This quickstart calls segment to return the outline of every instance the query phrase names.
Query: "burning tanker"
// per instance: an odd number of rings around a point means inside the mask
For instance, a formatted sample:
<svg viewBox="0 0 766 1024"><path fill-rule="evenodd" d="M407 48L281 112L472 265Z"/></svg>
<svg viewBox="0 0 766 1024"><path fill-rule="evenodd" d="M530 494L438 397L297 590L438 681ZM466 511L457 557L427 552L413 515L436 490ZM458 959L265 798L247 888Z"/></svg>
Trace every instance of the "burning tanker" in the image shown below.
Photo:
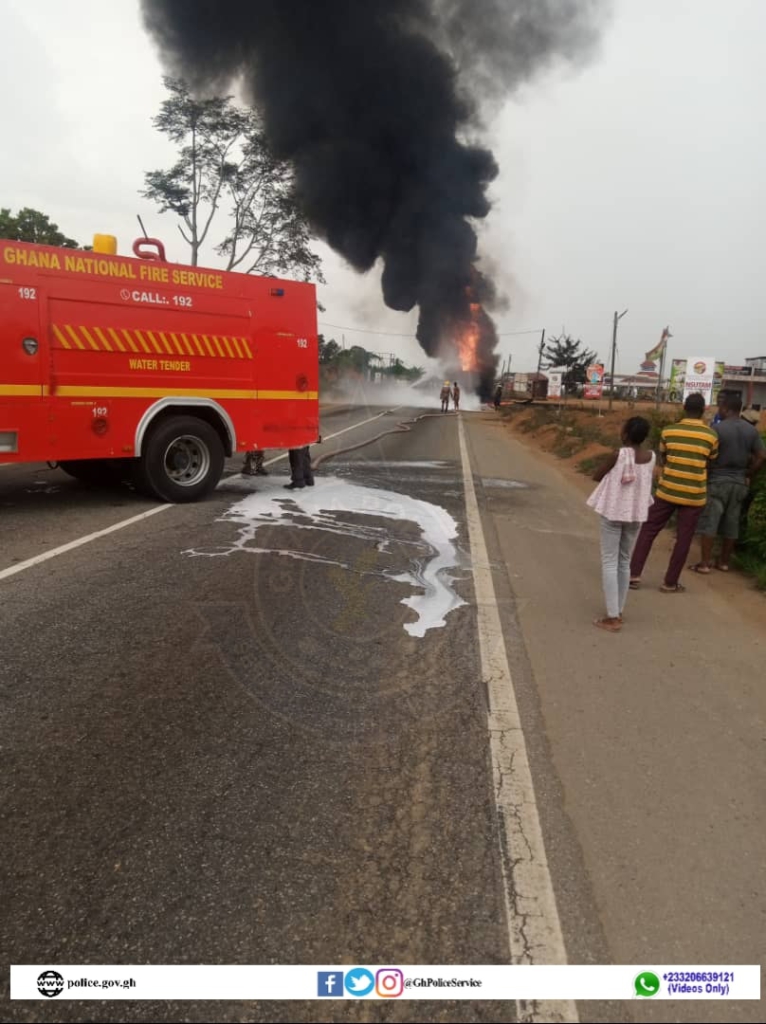
<svg viewBox="0 0 766 1024"><path fill-rule="evenodd" d="M598 25L610 0L285 0L141 0L145 24L158 44L169 71L203 93L223 93L239 82L249 102L259 106L273 153L295 166L299 199L314 231L361 273L383 260L382 293L387 306L404 312L419 306L418 339L426 354L452 360L477 378L479 393L488 398L496 368L496 334L491 315L497 293L491 279L480 271L475 224L490 212L487 190L499 170L490 151L469 141L480 128L479 113L483 100L500 98L556 60L576 61L589 55L598 39Z"/></svg>

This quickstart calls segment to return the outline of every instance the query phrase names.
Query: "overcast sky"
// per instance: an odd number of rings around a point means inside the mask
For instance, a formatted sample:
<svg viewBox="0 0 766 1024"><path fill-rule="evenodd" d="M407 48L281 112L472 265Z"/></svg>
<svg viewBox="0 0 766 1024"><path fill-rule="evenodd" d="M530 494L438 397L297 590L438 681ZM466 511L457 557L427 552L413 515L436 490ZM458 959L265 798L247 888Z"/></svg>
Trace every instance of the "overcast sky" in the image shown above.
<svg viewBox="0 0 766 1024"><path fill-rule="evenodd" d="M711 356L731 363L766 354L765 310L759 295L765 281L766 177L766 4L758 0L618 0L598 58L577 73L551 75L529 86L506 105L488 127L488 138L502 169L492 191L495 206L482 233L482 250L493 262L512 307L498 318L500 332L568 330L607 358L614 310L630 310L620 323L617 372L634 372L668 323L672 334L670 356ZM15 209L26 205L42 209L68 234L87 244L95 232L117 234L121 252L129 252L140 212L150 232L166 239L171 260L187 259L172 217L161 217L138 194L146 170L169 164L173 152L150 124L164 96L159 59L140 22L138 0L2 0L4 59L0 67L4 145L0 174L0 205ZM322 246L328 285L320 289L323 321L346 329L322 328L327 335L422 363L420 349L412 337L416 318L384 309L375 272L363 278L350 272ZM534 369L537 334L502 337L500 353L513 355L514 369Z"/></svg>

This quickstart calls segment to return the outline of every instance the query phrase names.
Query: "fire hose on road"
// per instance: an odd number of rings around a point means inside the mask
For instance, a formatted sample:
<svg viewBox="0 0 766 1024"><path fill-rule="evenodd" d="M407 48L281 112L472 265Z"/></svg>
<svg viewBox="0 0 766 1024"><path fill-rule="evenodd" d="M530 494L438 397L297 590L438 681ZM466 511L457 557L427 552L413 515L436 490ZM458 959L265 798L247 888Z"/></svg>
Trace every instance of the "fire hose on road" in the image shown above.
<svg viewBox="0 0 766 1024"><path fill-rule="evenodd" d="M322 455L312 462L312 470L316 470L324 463L335 457L364 448L387 436L411 431L414 425L427 418L443 418L444 413L424 413L412 419L401 421L393 427L381 432L373 437L357 443ZM396 410L388 410L393 413Z"/></svg>

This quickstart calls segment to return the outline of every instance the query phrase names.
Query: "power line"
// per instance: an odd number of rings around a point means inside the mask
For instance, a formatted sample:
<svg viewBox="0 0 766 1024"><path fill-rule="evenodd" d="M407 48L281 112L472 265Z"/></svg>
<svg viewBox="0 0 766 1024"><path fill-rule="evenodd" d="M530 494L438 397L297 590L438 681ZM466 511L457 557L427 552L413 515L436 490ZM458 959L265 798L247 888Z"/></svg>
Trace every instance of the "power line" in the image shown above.
<svg viewBox="0 0 766 1024"><path fill-rule="evenodd" d="M379 331L332 324L318 320L319 326L328 327L337 330L382 336L397 337L414 338L414 332L402 333Z"/></svg>
<svg viewBox="0 0 766 1024"><path fill-rule="evenodd" d="M334 324L323 321L318 321L319 326L330 328L336 330L389 337L400 337L414 339L415 336L414 332L402 333L358 328L354 327ZM500 338L504 337L534 334L539 334L541 329L535 329L516 331L500 332L496 335Z"/></svg>

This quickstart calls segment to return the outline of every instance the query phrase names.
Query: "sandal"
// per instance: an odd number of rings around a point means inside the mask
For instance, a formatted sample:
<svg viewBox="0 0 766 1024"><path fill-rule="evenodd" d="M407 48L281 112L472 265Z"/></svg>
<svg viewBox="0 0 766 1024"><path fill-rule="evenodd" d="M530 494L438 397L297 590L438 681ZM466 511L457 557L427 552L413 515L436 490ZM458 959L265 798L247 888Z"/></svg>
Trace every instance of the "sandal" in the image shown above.
<svg viewBox="0 0 766 1024"><path fill-rule="evenodd" d="M715 569L716 569L723 572L728 572L731 570L730 569L729 565L719 564L715 564Z"/></svg>
<svg viewBox="0 0 766 1024"><path fill-rule="evenodd" d="M597 627L610 632L619 632L622 626L622 623L620 619L599 618L594 620L593 624Z"/></svg>
<svg viewBox="0 0 766 1024"><path fill-rule="evenodd" d="M639 578L629 580L629 590L639 590L641 581Z"/></svg>
<svg viewBox="0 0 766 1024"><path fill-rule="evenodd" d="M697 573L706 575L711 573L711 567L709 563L699 562L689 566L689 569Z"/></svg>
<svg viewBox="0 0 766 1024"><path fill-rule="evenodd" d="M659 587L660 591L664 593L681 593L686 591L686 587L679 583L671 586L664 584Z"/></svg>

